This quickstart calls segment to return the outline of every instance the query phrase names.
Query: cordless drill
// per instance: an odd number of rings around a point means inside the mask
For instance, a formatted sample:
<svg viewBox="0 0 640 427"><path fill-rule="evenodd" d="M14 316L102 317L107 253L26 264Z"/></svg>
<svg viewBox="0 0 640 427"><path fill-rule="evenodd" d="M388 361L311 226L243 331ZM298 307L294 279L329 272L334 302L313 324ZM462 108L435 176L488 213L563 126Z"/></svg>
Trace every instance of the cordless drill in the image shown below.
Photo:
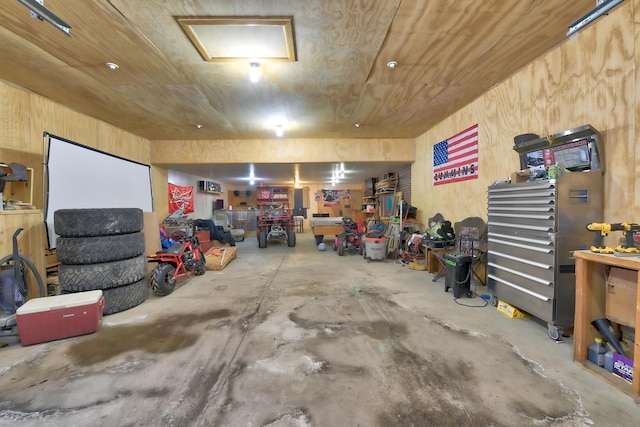
<svg viewBox="0 0 640 427"><path fill-rule="evenodd" d="M597 253L612 254L616 252L623 253L635 253L640 252L635 246L633 240L633 234L636 232L640 232L640 225L628 222L621 223L615 223L611 224L607 223L591 223L587 225L587 229L591 231L596 231L596 234L593 246L591 246L591 251ZM618 245L615 250L608 246L602 244L602 239L612 231L623 231L625 238L625 245Z"/></svg>
<svg viewBox="0 0 640 427"><path fill-rule="evenodd" d="M615 249L616 252L632 253L636 253L640 252L635 246L633 237L635 232L640 232L640 225L633 223L628 222L624 222L620 224L624 227L623 233L625 237L625 245L618 245Z"/></svg>

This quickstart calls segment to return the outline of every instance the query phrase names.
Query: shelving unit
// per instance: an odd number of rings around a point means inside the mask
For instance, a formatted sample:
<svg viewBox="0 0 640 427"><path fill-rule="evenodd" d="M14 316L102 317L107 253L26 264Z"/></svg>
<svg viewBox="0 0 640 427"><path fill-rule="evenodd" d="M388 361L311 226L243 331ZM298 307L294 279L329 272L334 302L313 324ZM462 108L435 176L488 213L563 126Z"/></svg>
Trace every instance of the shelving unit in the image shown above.
<svg viewBox="0 0 640 427"><path fill-rule="evenodd" d="M200 180L202 181L198 181L198 189L200 192L218 195L222 194L222 190L220 184L215 182Z"/></svg>
<svg viewBox="0 0 640 427"><path fill-rule="evenodd" d="M256 191L240 190L229 190L227 194L227 204L233 207L233 209L238 210L253 208L257 207Z"/></svg>
<svg viewBox="0 0 640 427"><path fill-rule="evenodd" d="M364 196L362 200L361 208L362 212L366 213L367 214L373 214L377 213L378 201L378 200L376 196Z"/></svg>
<svg viewBox="0 0 640 427"><path fill-rule="evenodd" d="M613 267L622 268L633 271L636 278L640 283L640 262L635 258L619 257L614 255L593 253L589 251L583 250L574 252L576 263L576 303L574 333L574 361L595 375L601 378L633 398L636 402L640 402L640 337L636 334L634 343L635 349L633 360L633 383L630 384L587 360L589 346L596 336L596 329L590 324L593 320L605 318L606 283L608 271ZM636 298L635 325L640 324L640 293L636 285Z"/></svg>
<svg viewBox="0 0 640 427"><path fill-rule="evenodd" d="M296 241L292 213L289 207L289 187L261 187L257 189L256 199L258 206L259 212L257 224L257 232L259 248L266 248L268 240L286 240L289 247L295 246Z"/></svg>
<svg viewBox="0 0 640 427"><path fill-rule="evenodd" d="M3 192L3 197L9 200L15 200L19 201L23 204L29 205L33 205L33 188L32 184L33 180L34 172L33 168L26 167L26 170L28 181L16 181L12 182L10 181L5 182L5 186ZM10 169L8 165L0 162L0 168L4 169L8 173L10 173Z"/></svg>

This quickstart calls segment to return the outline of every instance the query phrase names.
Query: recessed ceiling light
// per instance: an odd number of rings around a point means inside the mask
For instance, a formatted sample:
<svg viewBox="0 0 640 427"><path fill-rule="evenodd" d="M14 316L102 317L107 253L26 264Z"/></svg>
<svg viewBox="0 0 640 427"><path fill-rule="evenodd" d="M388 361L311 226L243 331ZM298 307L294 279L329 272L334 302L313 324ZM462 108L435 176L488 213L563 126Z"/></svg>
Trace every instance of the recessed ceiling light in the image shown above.
<svg viewBox="0 0 640 427"><path fill-rule="evenodd" d="M115 63L111 62L107 62L106 65L109 69L113 70L117 70L119 67L119 65Z"/></svg>
<svg viewBox="0 0 640 427"><path fill-rule="evenodd" d="M353 125L357 128L360 128L361 126L361 124L360 123L356 123Z"/></svg>
<svg viewBox="0 0 640 427"><path fill-rule="evenodd" d="M394 69L395 69L398 64L398 62L396 61L390 61L387 63L387 67L393 70Z"/></svg>
<svg viewBox="0 0 640 427"><path fill-rule="evenodd" d="M204 126L201 124L197 124L195 125L197 129L200 129Z"/></svg>

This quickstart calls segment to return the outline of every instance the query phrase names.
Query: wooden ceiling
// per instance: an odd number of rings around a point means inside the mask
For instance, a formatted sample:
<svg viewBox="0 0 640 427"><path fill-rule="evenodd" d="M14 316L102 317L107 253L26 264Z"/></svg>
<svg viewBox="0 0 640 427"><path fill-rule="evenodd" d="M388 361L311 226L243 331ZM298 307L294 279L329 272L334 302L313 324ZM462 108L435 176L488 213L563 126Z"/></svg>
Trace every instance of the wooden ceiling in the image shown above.
<svg viewBox="0 0 640 427"><path fill-rule="evenodd" d="M414 138L565 40L568 26L595 7L595 0L173 0L95 0L89 1L45 0L45 7L71 26L71 39L48 23L31 18L28 9L15 0L0 1L0 78L83 113L150 140L203 140L274 139L276 123L284 126L284 138ZM250 83L248 61L207 62L178 22L179 17L282 17L291 18L295 52L295 61L261 61L262 79L257 83ZM271 183L292 184L292 176L300 176L302 183L326 182L331 164L255 164L256 172L270 178ZM245 185L247 165L164 165L181 172L238 185ZM404 166L378 163L361 163L348 166L354 183ZM120 67L113 72L105 63L117 63ZM390 61L398 62L394 70L386 66Z"/></svg>
<svg viewBox="0 0 640 427"><path fill-rule="evenodd" d="M29 10L17 1L4 0L0 5L0 78L150 140L201 139L274 139L274 125L283 122L287 138L366 138L415 137L566 39L567 26L595 7L595 0L385 0L381 1L343 0L97 0L89 1L45 0L45 7L71 25L71 39L49 24L29 17ZM252 84L248 80L248 62L206 62L177 22L176 17L230 16L292 17L297 61L261 63L262 81ZM113 72L104 65L115 61L121 68ZM398 61L394 70L387 67L388 61Z"/></svg>

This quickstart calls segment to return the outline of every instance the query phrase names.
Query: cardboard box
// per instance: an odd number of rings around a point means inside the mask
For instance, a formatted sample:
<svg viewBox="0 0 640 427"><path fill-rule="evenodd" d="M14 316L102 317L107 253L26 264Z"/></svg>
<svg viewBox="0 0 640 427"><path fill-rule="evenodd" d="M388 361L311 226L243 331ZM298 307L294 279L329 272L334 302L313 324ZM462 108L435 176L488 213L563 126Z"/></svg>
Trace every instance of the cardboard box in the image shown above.
<svg viewBox="0 0 640 427"><path fill-rule="evenodd" d="M22 345L28 345L92 333L96 331L101 322L104 305L104 297L101 290L82 292L31 299L16 310L16 319L19 338Z"/></svg>
<svg viewBox="0 0 640 427"><path fill-rule="evenodd" d="M617 323L635 328L636 304L637 282L637 271L616 267L611 268L606 283L606 317L610 320Z"/></svg>
<svg viewBox="0 0 640 427"><path fill-rule="evenodd" d="M528 169L524 169L512 173L510 176L510 182L513 183L527 182L531 177L531 171Z"/></svg>
<svg viewBox="0 0 640 427"><path fill-rule="evenodd" d="M630 383L634 382L633 381L633 361L619 354L614 352L613 355L613 374L621 378Z"/></svg>

